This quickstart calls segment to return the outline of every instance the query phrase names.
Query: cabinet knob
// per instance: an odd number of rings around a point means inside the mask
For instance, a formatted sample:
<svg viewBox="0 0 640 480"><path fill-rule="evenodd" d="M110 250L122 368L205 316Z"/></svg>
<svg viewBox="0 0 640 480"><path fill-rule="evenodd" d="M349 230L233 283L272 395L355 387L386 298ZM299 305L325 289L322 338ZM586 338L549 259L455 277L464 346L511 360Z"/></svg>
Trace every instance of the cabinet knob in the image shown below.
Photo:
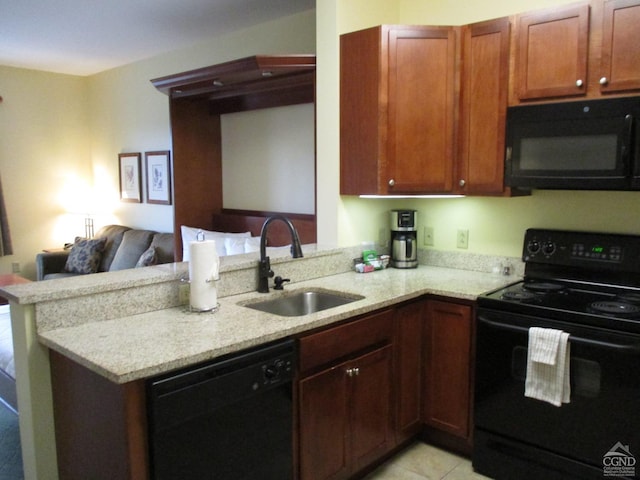
<svg viewBox="0 0 640 480"><path fill-rule="evenodd" d="M352 368L350 368L346 370L346 374L350 377L352 377L354 374L354 369Z"/></svg>
<svg viewBox="0 0 640 480"><path fill-rule="evenodd" d="M600 85L604 85L603 86L608 84L608 80L607 77L601 77L599 81Z"/></svg>
<svg viewBox="0 0 640 480"><path fill-rule="evenodd" d="M395 185L395 181L394 179L390 179L388 182L389 187L390 186L394 186Z"/></svg>
<svg viewBox="0 0 640 480"><path fill-rule="evenodd" d="M584 83L583 80L579 79L576 82L576 86L580 88L581 87L582 87Z"/></svg>
<svg viewBox="0 0 640 480"><path fill-rule="evenodd" d="M464 179L460 179L459 181L459 185L460 187L464 187L466 185L466 181Z"/></svg>

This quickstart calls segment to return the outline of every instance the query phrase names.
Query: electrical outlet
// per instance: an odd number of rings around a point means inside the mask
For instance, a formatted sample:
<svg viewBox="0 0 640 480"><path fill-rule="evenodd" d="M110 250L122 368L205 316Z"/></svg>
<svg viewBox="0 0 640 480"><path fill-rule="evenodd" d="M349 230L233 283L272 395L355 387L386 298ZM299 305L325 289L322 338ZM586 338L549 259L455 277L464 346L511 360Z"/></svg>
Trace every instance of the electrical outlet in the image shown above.
<svg viewBox="0 0 640 480"><path fill-rule="evenodd" d="M10 265L12 265L12 273L20 273L21 269L21 267L19 262L14 262Z"/></svg>
<svg viewBox="0 0 640 480"><path fill-rule="evenodd" d="M434 231L433 227L424 227L423 242L425 246L434 246Z"/></svg>
<svg viewBox="0 0 640 480"><path fill-rule="evenodd" d="M457 248L464 249L468 249L469 233L468 229L458 229L457 232Z"/></svg>

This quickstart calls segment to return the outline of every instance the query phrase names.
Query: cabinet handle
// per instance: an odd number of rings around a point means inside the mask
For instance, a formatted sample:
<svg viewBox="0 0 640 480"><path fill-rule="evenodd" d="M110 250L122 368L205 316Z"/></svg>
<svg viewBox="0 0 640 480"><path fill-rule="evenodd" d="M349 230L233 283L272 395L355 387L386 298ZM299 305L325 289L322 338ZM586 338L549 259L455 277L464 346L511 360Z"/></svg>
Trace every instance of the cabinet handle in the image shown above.
<svg viewBox="0 0 640 480"><path fill-rule="evenodd" d="M460 187L464 187L466 183L467 182L463 179L460 179L459 181L459 185Z"/></svg>
<svg viewBox="0 0 640 480"><path fill-rule="evenodd" d="M579 79L576 82L576 86L580 88L581 87L583 86L583 80Z"/></svg>
<svg viewBox="0 0 640 480"><path fill-rule="evenodd" d="M353 377L354 373L354 369L352 368L350 368L346 370L346 373L349 377Z"/></svg>
<svg viewBox="0 0 640 480"><path fill-rule="evenodd" d="M359 368L355 367L357 368L352 369L354 370L354 375L357 376L359 375Z"/></svg>
<svg viewBox="0 0 640 480"><path fill-rule="evenodd" d="M390 179L388 182L388 185L393 187L395 185L395 181L394 179Z"/></svg>
<svg viewBox="0 0 640 480"><path fill-rule="evenodd" d="M608 84L608 80L607 77L601 77L599 81L599 84L604 86Z"/></svg>

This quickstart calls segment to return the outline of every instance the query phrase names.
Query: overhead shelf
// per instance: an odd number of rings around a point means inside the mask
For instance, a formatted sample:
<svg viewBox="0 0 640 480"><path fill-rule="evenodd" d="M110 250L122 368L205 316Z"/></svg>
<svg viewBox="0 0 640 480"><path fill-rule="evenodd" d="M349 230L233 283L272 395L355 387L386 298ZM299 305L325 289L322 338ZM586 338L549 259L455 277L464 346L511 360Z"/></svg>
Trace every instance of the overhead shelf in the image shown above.
<svg viewBox="0 0 640 480"><path fill-rule="evenodd" d="M200 98L208 100L213 113L226 113L302 103L315 102L315 73L316 59L315 55L258 55L167 76L151 80L152 84L161 92L170 96L171 100L183 98Z"/></svg>

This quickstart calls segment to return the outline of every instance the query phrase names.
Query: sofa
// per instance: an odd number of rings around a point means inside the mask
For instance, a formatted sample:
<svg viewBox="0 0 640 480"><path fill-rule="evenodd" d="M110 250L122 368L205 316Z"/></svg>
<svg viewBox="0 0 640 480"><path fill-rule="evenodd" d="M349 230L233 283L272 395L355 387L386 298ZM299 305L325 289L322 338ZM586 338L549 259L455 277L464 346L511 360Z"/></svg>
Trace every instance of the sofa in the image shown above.
<svg viewBox="0 0 640 480"><path fill-rule="evenodd" d="M175 246L173 233L159 233L154 231L135 229L120 225L107 225L98 230L92 239L77 238L71 248L61 251L37 253L36 260L37 280L47 280L100 272L107 272L166 263L174 262L174 250Z"/></svg>

